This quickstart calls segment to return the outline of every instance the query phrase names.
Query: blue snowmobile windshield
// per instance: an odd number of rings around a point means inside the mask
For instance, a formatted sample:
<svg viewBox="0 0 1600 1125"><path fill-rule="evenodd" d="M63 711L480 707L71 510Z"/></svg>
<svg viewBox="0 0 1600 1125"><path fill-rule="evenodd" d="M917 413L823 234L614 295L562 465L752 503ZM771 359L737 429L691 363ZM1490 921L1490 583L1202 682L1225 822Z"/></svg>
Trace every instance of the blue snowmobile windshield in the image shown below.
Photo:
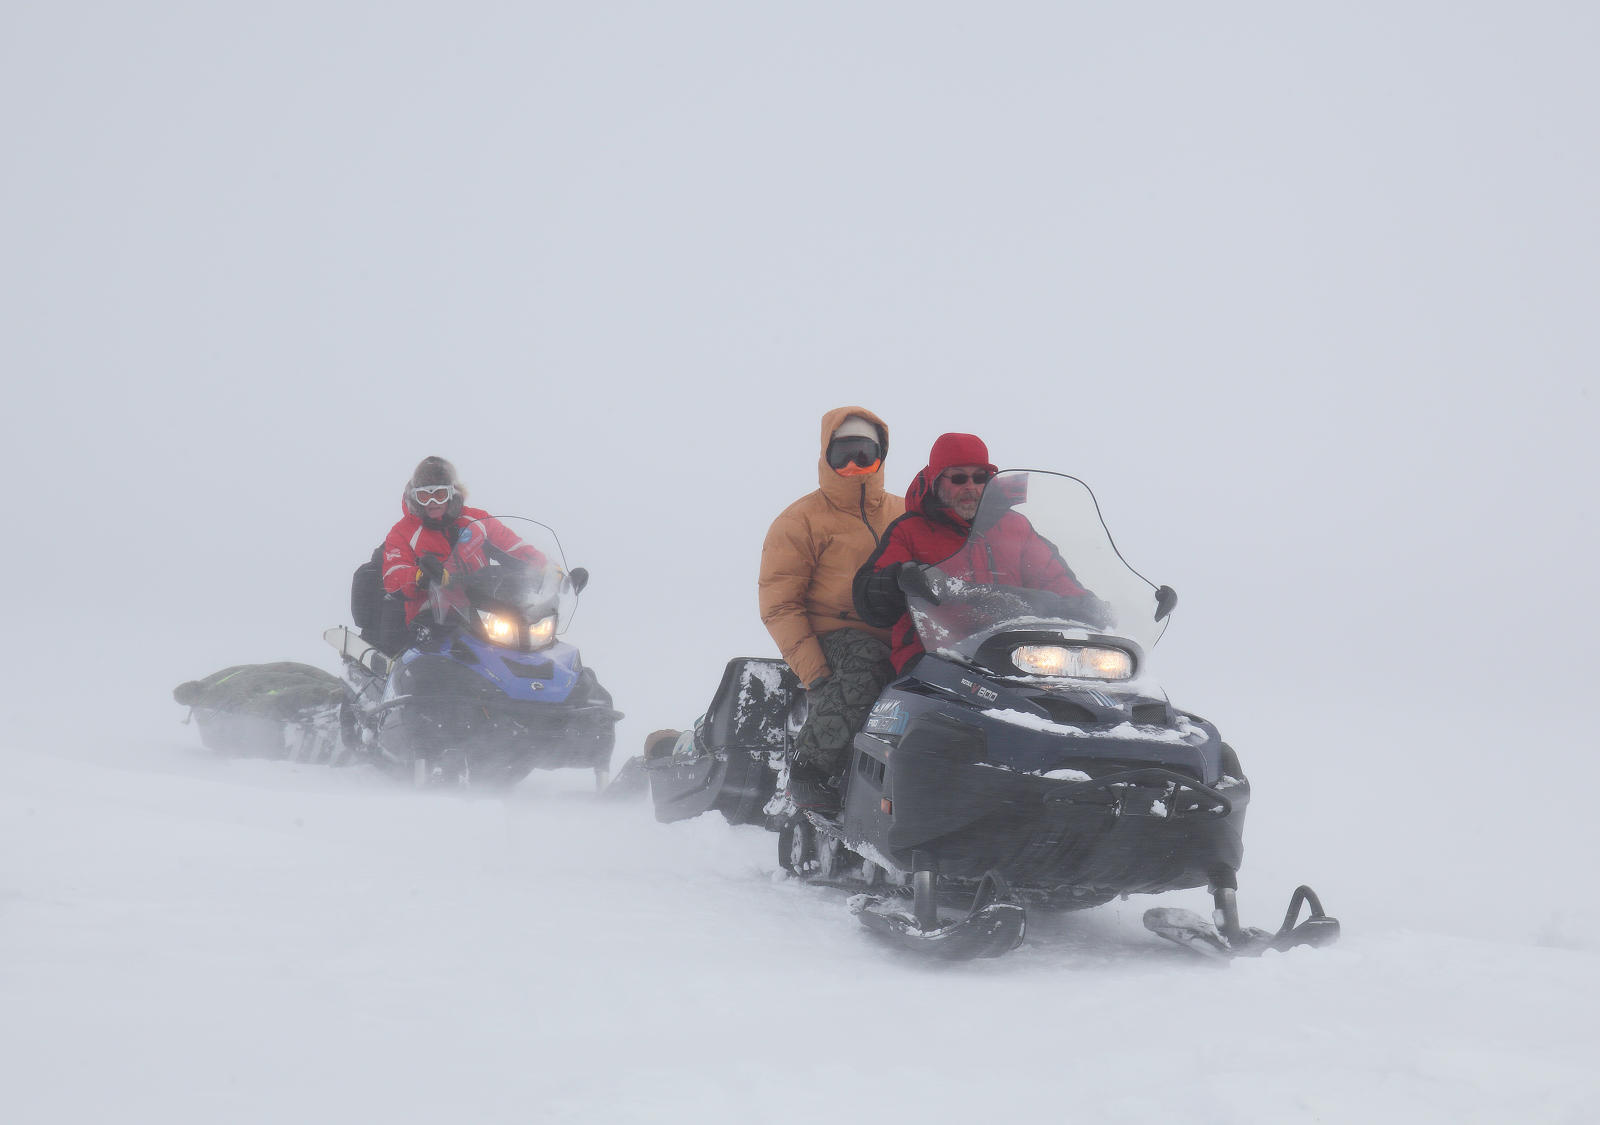
<svg viewBox="0 0 1600 1125"><path fill-rule="evenodd" d="M1032 470L1008 470L993 477L985 488L967 540L959 550L927 572L939 604L908 594L907 602L925 649L971 661L985 641L999 634L1013 632L1050 632L1067 635L1121 637L1147 651L1161 637L1167 619L1156 620L1156 587L1130 567L1119 554L1088 486L1072 476Z"/></svg>
<svg viewBox="0 0 1600 1125"><path fill-rule="evenodd" d="M428 609L437 623L470 622L480 610L512 615L524 625L535 625L551 615L555 616L554 632L565 632L576 611L577 595L568 576L568 567L557 536L547 525L520 517L491 517L461 525L450 557L445 563L449 581L429 587Z"/></svg>

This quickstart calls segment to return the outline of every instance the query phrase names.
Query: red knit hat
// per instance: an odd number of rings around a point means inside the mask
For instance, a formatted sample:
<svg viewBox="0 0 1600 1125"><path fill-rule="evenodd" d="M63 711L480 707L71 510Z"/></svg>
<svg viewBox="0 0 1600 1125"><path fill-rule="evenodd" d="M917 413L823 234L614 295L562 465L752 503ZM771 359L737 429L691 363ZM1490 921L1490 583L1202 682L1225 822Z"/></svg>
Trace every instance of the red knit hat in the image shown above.
<svg viewBox="0 0 1600 1125"><path fill-rule="evenodd" d="M980 465L986 467L992 475L1000 470L989 461L989 455L985 443L975 435L962 433L945 433L934 442L930 455L927 469L929 484L952 465Z"/></svg>

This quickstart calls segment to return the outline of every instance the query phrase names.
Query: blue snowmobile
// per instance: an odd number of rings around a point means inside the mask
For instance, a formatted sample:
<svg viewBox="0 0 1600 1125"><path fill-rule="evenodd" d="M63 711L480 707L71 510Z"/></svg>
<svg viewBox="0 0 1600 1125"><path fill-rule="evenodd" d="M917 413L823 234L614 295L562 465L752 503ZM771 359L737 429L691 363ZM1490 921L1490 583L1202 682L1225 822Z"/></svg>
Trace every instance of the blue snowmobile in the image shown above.
<svg viewBox="0 0 1600 1125"><path fill-rule="evenodd" d="M1120 558L1089 488L1075 477L1011 470L989 482L967 543L948 560L904 578L908 608L925 651L885 688L854 744L838 815L796 809L784 794L790 746L804 718L804 692L781 660L737 659L729 664L709 710L690 732L657 732L642 756L658 820L671 821L717 809L732 823L763 823L778 833L780 865L797 877L856 890L851 906L874 933L918 951L949 958L1000 955L1023 940L1027 904L1062 910L1091 907L1121 896L1206 886L1214 897L1215 921L1181 909L1153 908L1144 917L1149 930L1201 952L1223 957L1335 940L1339 928L1308 887L1297 889L1282 928L1274 934L1241 925L1235 896L1250 786L1233 750L1206 719L1174 707L1149 671L1149 654L1166 627L1177 595L1146 580ZM1045 539L1092 598L976 579L966 561L983 549L982 533L1015 512Z"/></svg>
<svg viewBox="0 0 1600 1125"><path fill-rule="evenodd" d="M502 517L465 524L448 559L430 561L438 576L409 631L404 630L400 602L383 594L376 558L356 571L351 609L360 633L336 626L323 635L341 654L348 697L342 715L345 741L390 771L412 779L419 786L442 784L497 789L513 786L535 769L590 768L600 789L607 784L619 713L593 671L583 664L578 649L560 638L571 622L589 575L583 568L568 569L556 535L547 525L516 517Z"/></svg>

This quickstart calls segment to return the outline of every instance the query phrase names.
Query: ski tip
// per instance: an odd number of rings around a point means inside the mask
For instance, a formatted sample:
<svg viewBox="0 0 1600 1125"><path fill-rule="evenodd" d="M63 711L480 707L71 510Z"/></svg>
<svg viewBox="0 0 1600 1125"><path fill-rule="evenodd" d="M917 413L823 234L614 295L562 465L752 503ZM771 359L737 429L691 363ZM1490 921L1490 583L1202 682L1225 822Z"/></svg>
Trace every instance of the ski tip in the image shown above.
<svg viewBox="0 0 1600 1125"><path fill-rule="evenodd" d="M1182 908L1156 907L1144 911L1143 922L1147 930L1165 939L1196 953L1211 958L1230 959L1235 953L1214 923L1191 910Z"/></svg>

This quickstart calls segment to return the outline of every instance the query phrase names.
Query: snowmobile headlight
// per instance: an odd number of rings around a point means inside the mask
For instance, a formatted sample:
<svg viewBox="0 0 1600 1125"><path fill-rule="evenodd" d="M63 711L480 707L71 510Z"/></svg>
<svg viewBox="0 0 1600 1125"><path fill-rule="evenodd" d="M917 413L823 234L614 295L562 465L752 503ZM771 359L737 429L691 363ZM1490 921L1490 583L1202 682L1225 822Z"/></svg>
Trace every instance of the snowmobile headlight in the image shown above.
<svg viewBox="0 0 1600 1125"><path fill-rule="evenodd" d="M480 610L479 615L487 637L492 643L508 644L513 643L516 635L516 622L508 616Z"/></svg>
<svg viewBox="0 0 1600 1125"><path fill-rule="evenodd" d="M554 638L557 622L557 615L550 614L527 626L529 646L533 648L539 648L548 644Z"/></svg>
<svg viewBox="0 0 1600 1125"><path fill-rule="evenodd" d="M1123 649L1106 646L1075 645L1071 646L1045 645L1023 645L1014 649L1011 654L1012 662L1020 670L1031 675L1102 680L1123 680L1131 677L1133 670L1132 655Z"/></svg>

